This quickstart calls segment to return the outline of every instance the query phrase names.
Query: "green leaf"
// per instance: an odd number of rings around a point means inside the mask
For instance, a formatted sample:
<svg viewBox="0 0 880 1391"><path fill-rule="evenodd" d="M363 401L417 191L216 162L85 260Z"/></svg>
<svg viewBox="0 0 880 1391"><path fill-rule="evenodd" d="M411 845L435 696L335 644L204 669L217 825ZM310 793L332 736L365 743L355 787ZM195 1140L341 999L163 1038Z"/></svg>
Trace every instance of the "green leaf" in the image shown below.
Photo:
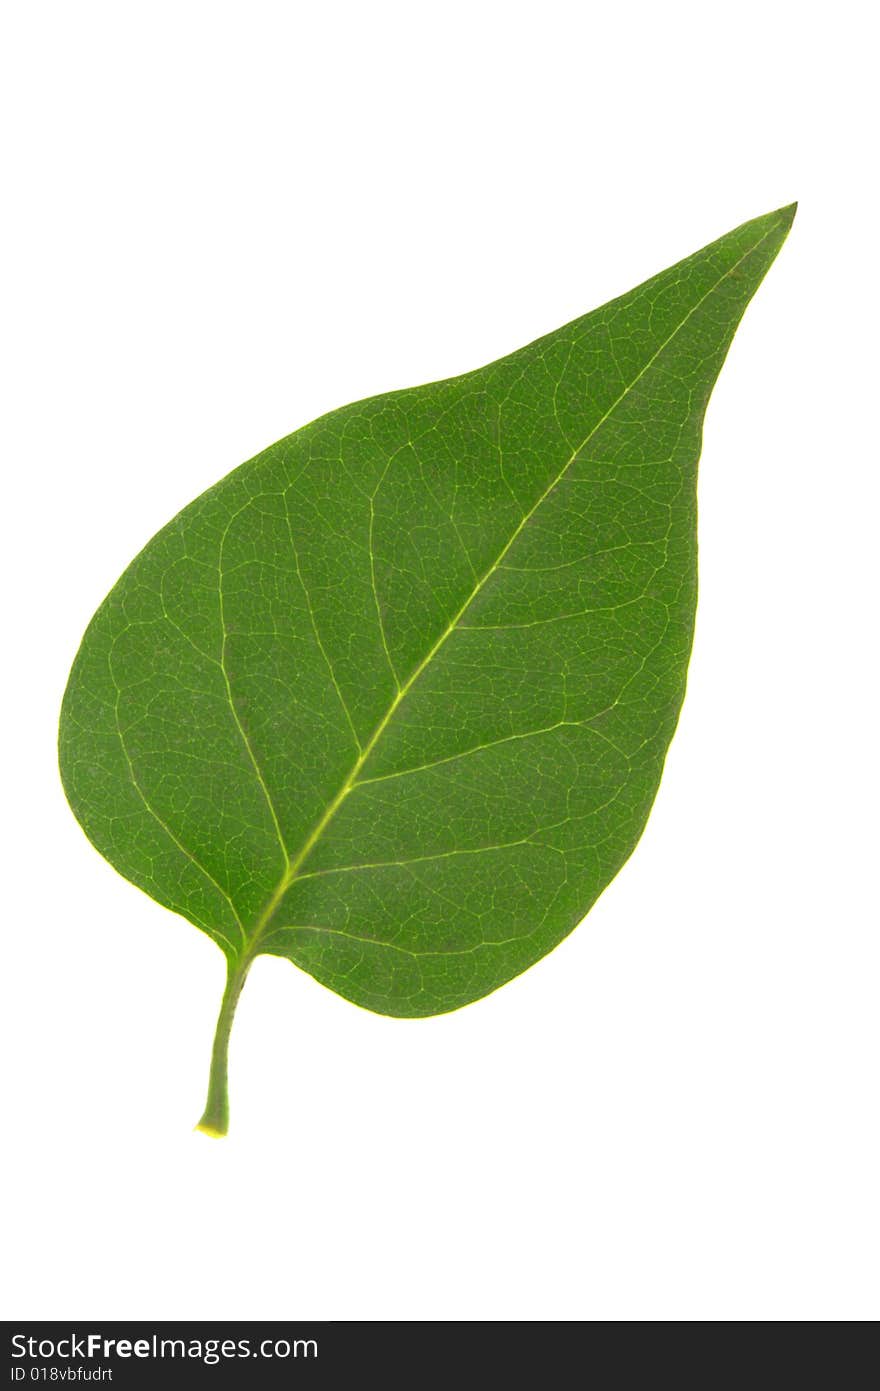
<svg viewBox="0 0 880 1391"><path fill-rule="evenodd" d="M645 824L683 699L696 602L696 475L705 405L742 313L787 235L793 206L751 221L621 298L491 365L450 380L351 404L305 427L237 469L179 513L139 554L96 612L76 657L63 704L60 735L61 774L71 806L93 844L126 878L209 934L226 954L229 968L202 1128L222 1134L227 1126L226 1049L235 1004L251 962L261 952L285 957L352 1002L391 1016L425 1016L455 1009L491 992L538 960L572 930L627 859Z"/></svg>

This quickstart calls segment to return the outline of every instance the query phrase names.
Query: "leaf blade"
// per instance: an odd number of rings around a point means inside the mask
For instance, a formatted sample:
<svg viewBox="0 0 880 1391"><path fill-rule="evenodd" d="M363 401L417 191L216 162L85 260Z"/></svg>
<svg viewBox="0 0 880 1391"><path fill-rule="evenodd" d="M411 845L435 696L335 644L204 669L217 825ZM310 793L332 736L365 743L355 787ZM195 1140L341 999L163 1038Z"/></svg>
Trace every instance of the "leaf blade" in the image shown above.
<svg viewBox="0 0 880 1391"><path fill-rule="evenodd" d="M636 845L652 802L683 698L696 595L695 488L703 411L739 319L787 233L794 208L754 220L601 309L476 373L344 407L269 449L195 501L144 549L97 612L74 666L62 711L61 769L70 802L93 842L127 877L210 933L232 961L263 951L284 955L347 998L382 1013L435 1014L481 997L546 953L579 921Z"/></svg>

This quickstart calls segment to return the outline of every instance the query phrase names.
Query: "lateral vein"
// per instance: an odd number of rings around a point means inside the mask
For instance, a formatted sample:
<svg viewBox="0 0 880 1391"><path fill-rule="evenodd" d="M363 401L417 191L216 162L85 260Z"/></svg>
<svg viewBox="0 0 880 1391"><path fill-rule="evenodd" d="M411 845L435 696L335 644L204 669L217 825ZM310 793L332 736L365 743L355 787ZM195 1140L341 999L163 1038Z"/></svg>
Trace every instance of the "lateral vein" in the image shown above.
<svg viewBox="0 0 880 1391"><path fill-rule="evenodd" d="M232 716L246 750L269 811L286 869L290 863L290 856L282 832L276 809L248 736L242 724L236 708L226 662L226 653L228 634L225 617L223 581L223 558L225 543L233 522L254 500L250 499L229 518L221 538L218 556L218 584L219 614L222 634L220 664Z"/></svg>

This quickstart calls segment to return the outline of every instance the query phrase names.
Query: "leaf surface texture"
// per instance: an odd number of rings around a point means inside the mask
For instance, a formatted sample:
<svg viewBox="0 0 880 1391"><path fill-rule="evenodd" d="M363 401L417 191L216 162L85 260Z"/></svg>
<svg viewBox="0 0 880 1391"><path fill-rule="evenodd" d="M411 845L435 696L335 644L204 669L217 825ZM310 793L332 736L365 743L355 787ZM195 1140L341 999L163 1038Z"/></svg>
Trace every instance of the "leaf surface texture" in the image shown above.
<svg viewBox="0 0 880 1391"><path fill-rule="evenodd" d="M705 405L740 317L784 239L794 213L790 207L748 223L620 298L480 371L345 406L272 446L190 504L144 548L94 615L76 659L62 709L60 753L67 797L91 841L124 876L213 937L236 970L261 951L288 958L334 991L369 1009L398 1016L434 1015L482 997L541 958L578 923L630 854L645 824L682 703L696 602L696 475Z"/></svg>

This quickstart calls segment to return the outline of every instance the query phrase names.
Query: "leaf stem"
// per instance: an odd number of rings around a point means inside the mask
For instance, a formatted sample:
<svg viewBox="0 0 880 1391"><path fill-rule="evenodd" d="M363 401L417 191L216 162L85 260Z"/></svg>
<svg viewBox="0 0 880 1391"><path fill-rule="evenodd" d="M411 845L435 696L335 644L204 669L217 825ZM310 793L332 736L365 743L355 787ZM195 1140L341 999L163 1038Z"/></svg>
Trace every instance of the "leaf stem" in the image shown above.
<svg viewBox="0 0 880 1391"><path fill-rule="evenodd" d="M218 1017L212 1053L207 1098L204 1113L195 1128L213 1137L223 1137L228 1133L229 1119L228 1086L228 1046L235 1010L252 961L253 956L246 956L242 959L228 958L227 980Z"/></svg>

